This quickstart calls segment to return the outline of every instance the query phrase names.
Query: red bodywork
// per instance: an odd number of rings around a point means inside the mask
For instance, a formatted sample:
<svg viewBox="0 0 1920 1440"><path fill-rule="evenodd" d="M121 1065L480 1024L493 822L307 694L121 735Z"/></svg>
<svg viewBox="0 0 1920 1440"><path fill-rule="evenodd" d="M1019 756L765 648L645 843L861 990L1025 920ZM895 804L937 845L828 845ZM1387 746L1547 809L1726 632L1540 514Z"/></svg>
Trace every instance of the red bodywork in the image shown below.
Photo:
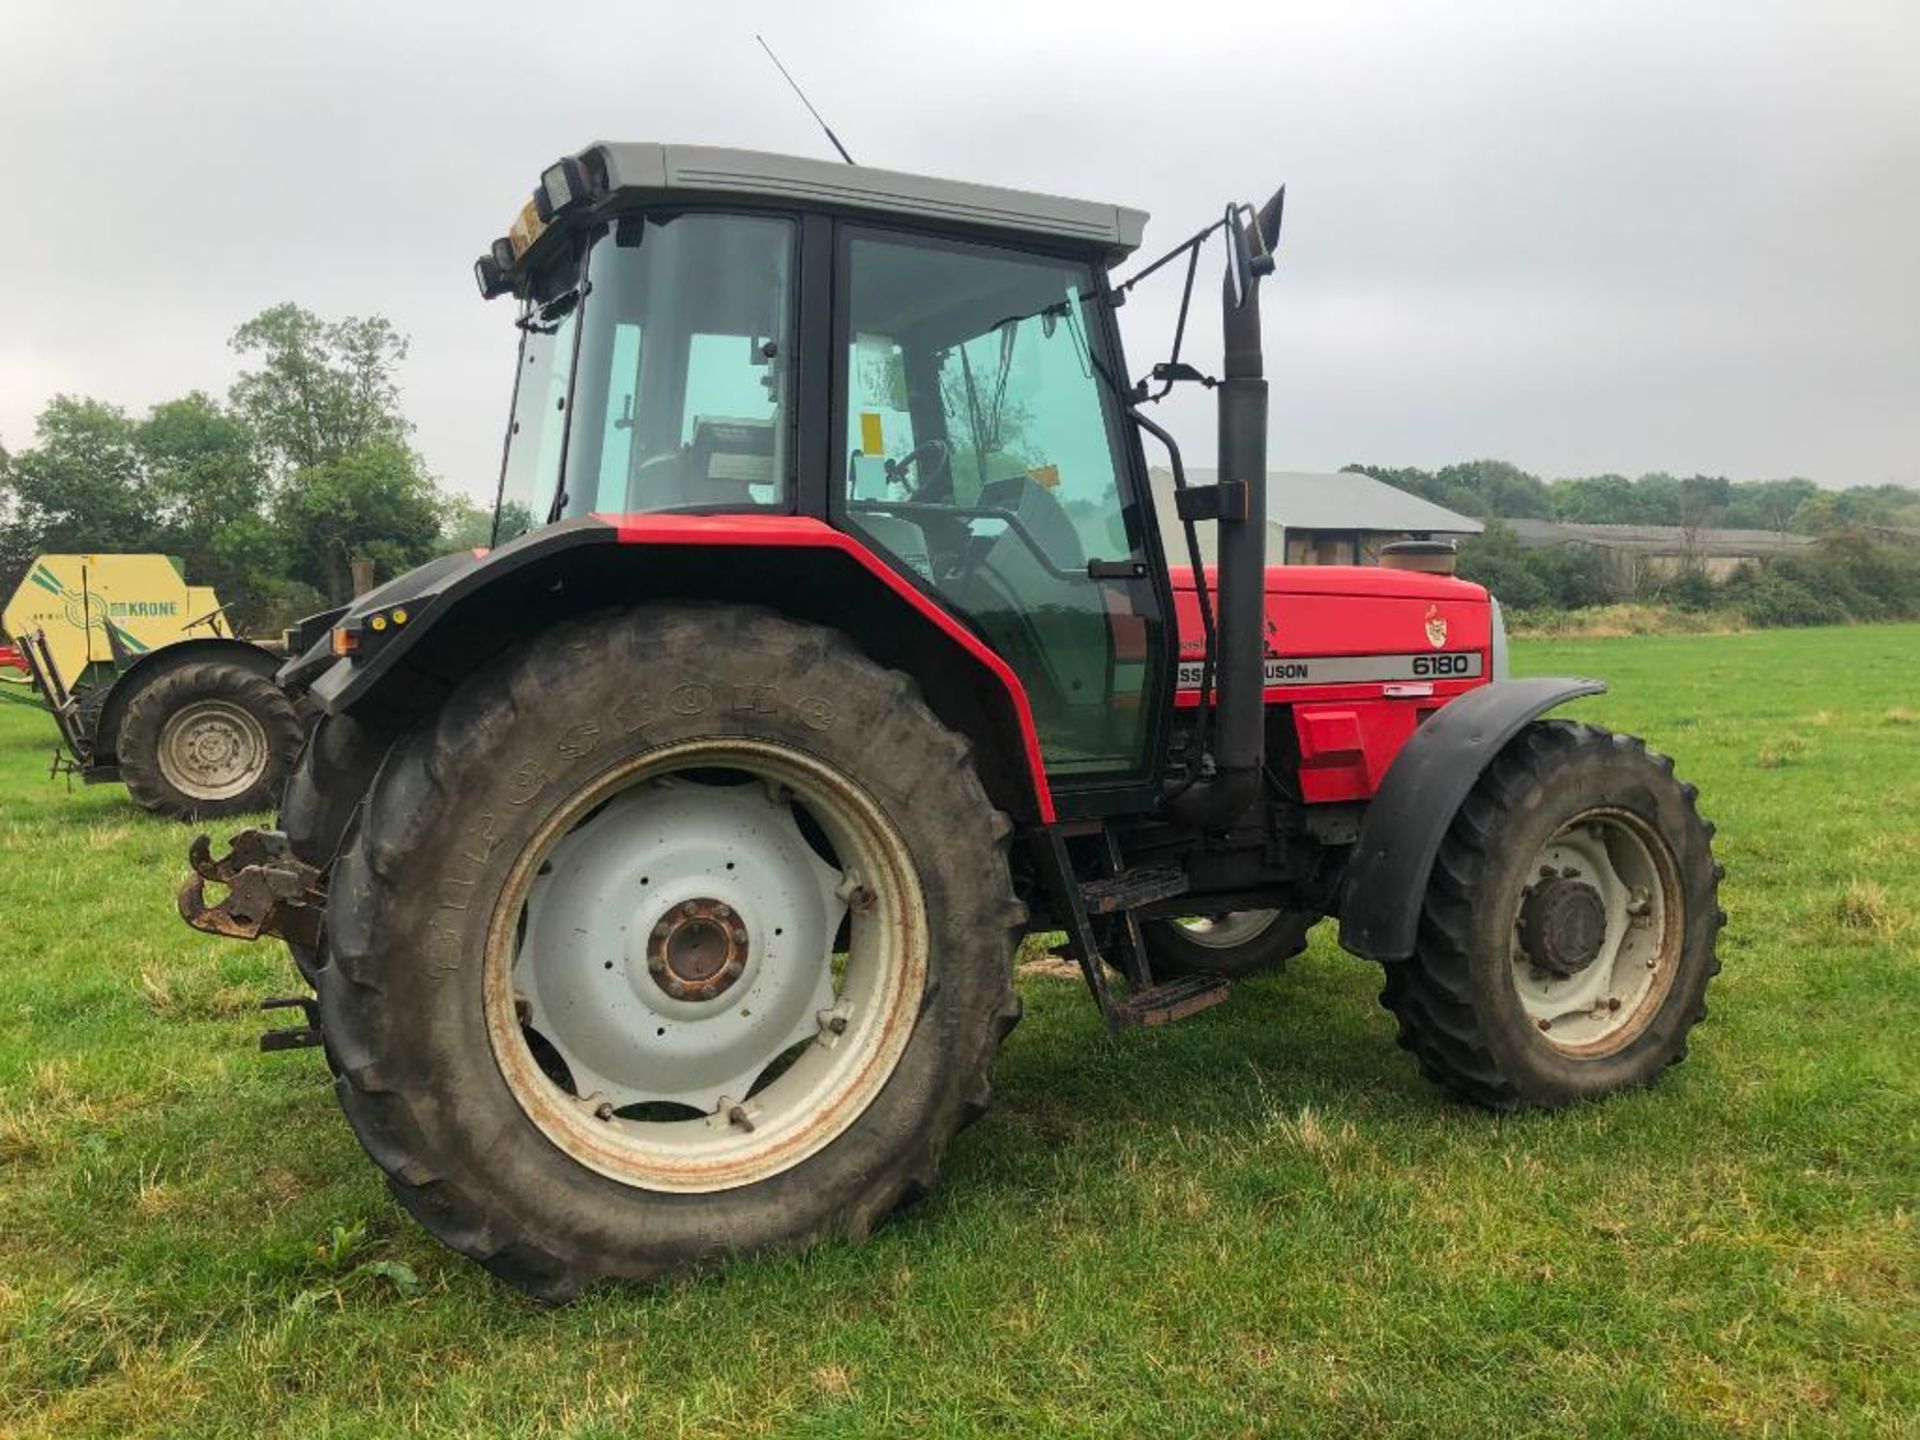
<svg viewBox="0 0 1920 1440"><path fill-rule="evenodd" d="M18 649L10 645L0 645L0 670L17 670L23 678L30 674L24 657Z"/></svg>
<svg viewBox="0 0 1920 1440"><path fill-rule="evenodd" d="M1452 578L1372 567L1292 566L1267 571L1267 654L1269 675L1285 681L1265 688L1266 703L1291 705L1299 748L1301 797L1311 803L1370 799L1398 751L1425 717L1459 694L1491 679L1491 611L1484 588ZM1203 635L1191 569L1172 570L1184 674L1175 702L1184 709L1200 702L1191 671L1203 655ZM1316 683L1313 662L1336 659L1350 672L1405 670L1393 678L1342 679L1339 683ZM1418 674L1457 667L1472 674Z"/></svg>
<svg viewBox="0 0 1920 1440"><path fill-rule="evenodd" d="M1268 660L1281 671L1265 692L1266 703L1291 705L1299 748L1302 797L1310 803L1363 800L1374 794L1393 759L1420 721L1453 697L1488 681L1491 668L1490 606L1483 588L1455 579L1373 567L1300 566L1268 569ZM615 527L620 544L826 549L851 557L971 656L1003 687L1019 724L1039 817L1050 824L1056 813L1026 692L1016 673L970 629L910 583L859 540L808 516L609 515L595 517ZM1204 651L1192 570L1172 570L1183 676L1175 704L1185 709L1198 704L1197 684L1190 673ZM1310 681L1313 663L1331 660L1362 670L1396 659L1430 666L1464 662L1469 655L1474 674L1461 676L1343 679L1336 683L1303 683L1286 662L1303 662Z"/></svg>
<svg viewBox="0 0 1920 1440"><path fill-rule="evenodd" d="M1023 684L1004 660L958 620L918 590L859 541L813 518L800 516L683 516L641 514L596 516L615 527L621 544L690 545L831 549L853 558L975 659L1005 688L1022 733L1038 816L1050 825L1057 816L1030 706Z"/></svg>

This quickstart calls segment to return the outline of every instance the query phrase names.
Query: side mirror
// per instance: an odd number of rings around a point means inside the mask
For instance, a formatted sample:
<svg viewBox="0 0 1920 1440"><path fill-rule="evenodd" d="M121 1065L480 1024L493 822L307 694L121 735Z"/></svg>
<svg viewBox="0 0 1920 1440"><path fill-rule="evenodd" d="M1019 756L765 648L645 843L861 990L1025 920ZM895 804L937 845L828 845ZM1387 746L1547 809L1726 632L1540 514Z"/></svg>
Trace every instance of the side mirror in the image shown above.
<svg viewBox="0 0 1920 1440"><path fill-rule="evenodd" d="M1260 237L1270 262L1273 253L1277 248L1282 226L1286 189L1284 183L1258 212L1257 225Z"/></svg>
<svg viewBox="0 0 1920 1440"><path fill-rule="evenodd" d="M1230 298L1234 309L1242 308L1253 289L1256 276L1253 240L1248 230L1245 217L1249 207L1233 204L1226 210L1225 223L1229 255L1229 270Z"/></svg>
<svg viewBox="0 0 1920 1440"><path fill-rule="evenodd" d="M1257 213L1248 205L1233 205L1228 208L1225 219L1229 250L1229 271L1232 304L1236 309L1243 305L1258 279L1272 273L1276 267L1273 252L1278 242L1284 206L1285 189L1284 184Z"/></svg>

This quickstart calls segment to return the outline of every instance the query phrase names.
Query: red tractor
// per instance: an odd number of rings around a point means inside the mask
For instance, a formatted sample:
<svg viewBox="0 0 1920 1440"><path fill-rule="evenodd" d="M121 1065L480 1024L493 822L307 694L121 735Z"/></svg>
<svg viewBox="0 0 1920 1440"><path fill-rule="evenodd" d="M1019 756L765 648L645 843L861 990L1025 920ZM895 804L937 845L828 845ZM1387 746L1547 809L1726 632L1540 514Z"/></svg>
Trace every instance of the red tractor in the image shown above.
<svg viewBox="0 0 1920 1440"><path fill-rule="evenodd" d="M443 1241L532 1293L561 1298L605 1277L654 1277L720 1256L862 1234L931 1183L951 1138L986 1108L995 1049L1020 1015L1010 962L1023 935L1061 931L1109 1028L1167 1022L1223 1000L1231 979L1281 964L1329 916L1348 950L1381 963L1403 1043L1440 1086L1490 1108L1557 1107L1652 1081L1681 1056L1715 966L1718 872L1693 791L1637 739L1541 715L1598 682L1508 677L1498 607L1416 550L1373 568L1268 568L1259 288L1278 238L1281 199L1226 215L1123 284L1108 275L1138 244L1146 216L1118 207L777 156L656 144L597 144L550 167L519 220L476 266L481 292L518 298L519 360L491 553L445 557L312 622L281 679L324 714L283 802L280 831L243 833L217 862L199 841L181 909L202 930L284 937L313 990L304 1024L264 1043L323 1045L346 1116L403 1205ZM1130 384L1114 314L1135 281L1184 257L1189 298L1201 245L1224 234L1224 368L1216 380L1174 357ZM1183 381L1217 387L1219 483L1187 485L1177 445L1141 408ZM1157 517L1143 439L1167 449L1177 501Z"/></svg>

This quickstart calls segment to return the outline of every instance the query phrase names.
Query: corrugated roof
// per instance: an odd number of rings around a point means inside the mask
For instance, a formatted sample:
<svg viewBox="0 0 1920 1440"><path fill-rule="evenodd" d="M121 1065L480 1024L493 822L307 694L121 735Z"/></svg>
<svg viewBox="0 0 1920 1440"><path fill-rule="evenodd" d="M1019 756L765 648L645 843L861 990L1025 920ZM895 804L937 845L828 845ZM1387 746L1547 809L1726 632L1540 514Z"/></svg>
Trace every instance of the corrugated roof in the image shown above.
<svg viewBox="0 0 1920 1440"><path fill-rule="evenodd" d="M1564 545L1582 545L1654 555L1693 555L1703 557L1731 557L1767 555L1802 549L1817 542L1811 537L1767 530L1701 528L1690 533L1681 526L1570 523L1531 519L1512 519L1501 522L1511 528L1524 548L1548 548Z"/></svg>
<svg viewBox="0 0 1920 1440"><path fill-rule="evenodd" d="M1452 536L1480 533L1484 524L1360 473L1267 472L1269 533L1268 554L1276 564L1284 554L1285 529L1412 533ZM1175 515L1171 472L1155 467L1151 477L1166 544L1174 563L1182 563L1185 542ZM1188 485L1211 485L1218 479L1215 469L1188 467ZM1205 559L1212 560L1215 526L1197 526Z"/></svg>

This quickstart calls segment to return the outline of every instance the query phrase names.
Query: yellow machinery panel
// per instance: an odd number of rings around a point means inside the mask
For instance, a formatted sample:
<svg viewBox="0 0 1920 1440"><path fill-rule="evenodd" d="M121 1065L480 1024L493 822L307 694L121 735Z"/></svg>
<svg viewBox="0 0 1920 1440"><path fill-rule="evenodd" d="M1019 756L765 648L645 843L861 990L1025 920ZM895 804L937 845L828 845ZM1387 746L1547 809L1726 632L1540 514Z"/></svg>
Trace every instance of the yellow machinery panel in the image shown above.
<svg viewBox="0 0 1920 1440"><path fill-rule="evenodd" d="M231 635L212 587L188 586L174 560L160 554L97 554L89 555L43 555L36 560L0 615L0 630L15 640L42 629L60 674L72 685L92 662L112 662L116 637L124 652L137 656L190 638Z"/></svg>

